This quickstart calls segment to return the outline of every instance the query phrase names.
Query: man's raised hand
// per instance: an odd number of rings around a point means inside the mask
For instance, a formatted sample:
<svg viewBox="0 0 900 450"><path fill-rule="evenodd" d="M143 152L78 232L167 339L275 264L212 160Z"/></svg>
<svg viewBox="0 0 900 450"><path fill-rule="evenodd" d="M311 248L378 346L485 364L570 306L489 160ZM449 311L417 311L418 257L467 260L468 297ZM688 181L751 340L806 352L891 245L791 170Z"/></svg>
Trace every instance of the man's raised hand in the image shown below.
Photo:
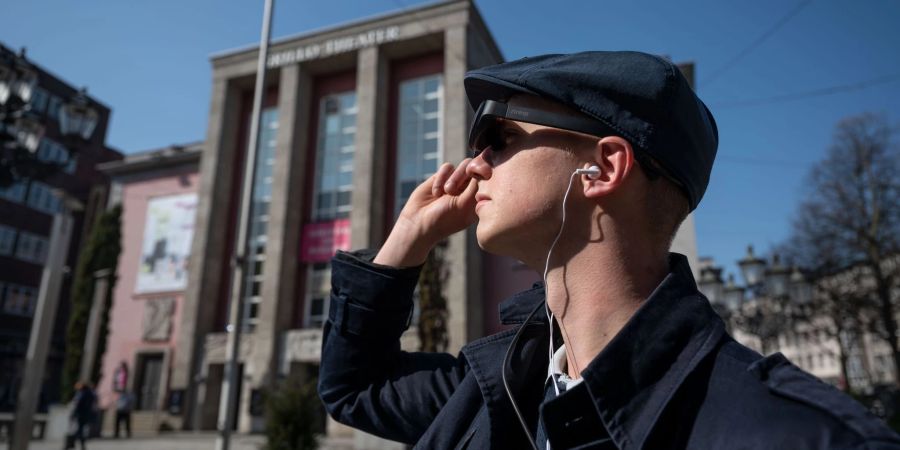
<svg viewBox="0 0 900 450"><path fill-rule="evenodd" d="M471 225L476 219L475 211L477 186L477 181L466 174L466 167L472 159L466 158L455 167L448 163L443 164L436 173L419 185L410 196L387 240L374 260L375 263L395 267L409 267L423 264L432 247L445 238Z"/></svg>

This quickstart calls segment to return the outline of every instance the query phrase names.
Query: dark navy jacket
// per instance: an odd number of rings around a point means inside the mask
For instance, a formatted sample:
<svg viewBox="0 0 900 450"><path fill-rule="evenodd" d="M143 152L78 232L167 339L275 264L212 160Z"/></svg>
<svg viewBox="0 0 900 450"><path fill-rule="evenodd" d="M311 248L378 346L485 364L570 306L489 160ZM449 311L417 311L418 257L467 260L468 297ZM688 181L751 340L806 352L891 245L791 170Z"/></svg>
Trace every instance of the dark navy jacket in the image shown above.
<svg viewBox="0 0 900 450"><path fill-rule="evenodd" d="M548 341L546 317L541 312L525 325L519 340L512 341L517 328L474 341L464 347L458 355L405 352L400 349L400 335L408 328L413 306L411 300L420 269L396 269L372 264L373 252L340 253L333 259L331 303L323 339L319 391L329 413L338 421L379 436L429 449L476 448L529 449L525 431L514 413L501 378L505 369L511 390L532 436L538 428L539 415L553 448L646 449L900 449L900 438L853 400L791 364L780 353L766 358L731 339L705 297L698 292L685 257L672 254L669 274L612 341L582 372L583 384L553 400L544 401ZM507 324L521 324L532 311L543 308L544 290L538 285L503 302L500 319ZM504 354L513 345L510 365L504 368Z"/></svg>

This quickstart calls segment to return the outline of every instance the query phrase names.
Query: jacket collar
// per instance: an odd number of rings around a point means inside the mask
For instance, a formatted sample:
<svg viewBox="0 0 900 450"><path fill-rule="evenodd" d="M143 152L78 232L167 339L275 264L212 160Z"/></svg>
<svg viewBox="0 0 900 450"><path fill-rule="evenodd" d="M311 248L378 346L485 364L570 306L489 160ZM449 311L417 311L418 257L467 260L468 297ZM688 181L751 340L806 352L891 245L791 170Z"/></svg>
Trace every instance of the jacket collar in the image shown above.
<svg viewBox="0 0 900 450"><path fill-rule="evenodd" d="M641 449L668 403L689 374L714 350L725 333L723 322L712 309L707 299L698 291L686 258L682 255L672 253L670 257L670 272L615 337L587 367L582 374L596 408L609 433L620 449Z"/></svg>
<svg viewBox="0 0 900 450"><path fill-rule="evenodd" d="M517 293L501 302L499 306L499 315L501 323L505 325L515 325L523 323L524 321L538 305L545 301L545 292L543 282L535 282L531 289ZM543 314L537 314L532 318L531 323L547 323L547 317Z"/></svg>
<svg viewBox="0 0 900 450"><path fill-rule="evenodd" d="M687 260L683 255L672 253L669 259L670 272L633 316L607 346L586 368L582 374L594 405L609 433L620 449L641 449L668 403L689 374L713 351L725 333L723 323L697 288ZM536 283L531 289L515 295L500 305L501 322L505 324L522 323L527 316L544 301L544 289L542 283ZM547 320L543 314L537 314L530 323Z"/></svg>

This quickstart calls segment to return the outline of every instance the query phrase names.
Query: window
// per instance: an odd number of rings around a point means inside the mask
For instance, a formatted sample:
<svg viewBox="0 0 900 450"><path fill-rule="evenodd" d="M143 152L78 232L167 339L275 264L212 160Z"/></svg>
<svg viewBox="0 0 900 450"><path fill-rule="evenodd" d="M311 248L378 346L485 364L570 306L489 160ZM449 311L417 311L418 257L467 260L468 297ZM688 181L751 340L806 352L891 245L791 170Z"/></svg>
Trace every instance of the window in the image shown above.
<svg viewBox="0 0 900 450"><path fill-rule="evenodd" d="M47 107L50 96L48 92L40 88L35 88L32 92L32 96L30 100L30 105L32 110L37 113L44 113Z"/></svg>
<svg viewBox="0 0 900 450"><path fill-rule="evenodd" d="M15 256L21 260L43 265L46 259L49 247L49 240L43 237L21 230L16 248Z"/></svg>
<svg viewBox="0 0 900 450"><path fill-rule="evenodd" d="M0 198L3 198L9 201L20 203L24 201L25 197L26 189L26 184L23 182L17 182L5 188L0 188Z"/></svg>
<svg viewBox="0 0 900 450"><path fill-rule="evenodd" d="M249 264L245 275L244 290L244 325L248 331L253 331L258 321L259 304L263 300L261 295L267 236L267 227L269 219L269 205L271 201L272 183L272 178L278 126L278 108L268 108L262 111L257 152L257 163L253 178L254 188L250 211L252 221L248 231L249 251L247 257Z"/></svg>
<svg viewBox="0 0 900 450"><path fill-rule="evenodd" d="M442 159L441 142L442 79L439 74L405 81L400 84L399 113L397 135L397 177L395 187L395 218L399 213L409 196L415 188L436 171L439 163Z"/></svg>
<svg viewBox="0 0 900 450"><path fill-rule="evenodd" d="M51 215L57 213L60 209L61 204L59 198L52 192L52 188L45 184L38 182L32 182L29 189L27 205L37 210Z"/></svg>
<svg viewBox="0 0 900 450"><path fill-rule="evenodd" d="M58 120L59 116L59 111L62 106L62 99L59 97L54 95L50 95L48 105L47 114L51 119Z"/></svg>
<svg viewBox="0 0 900 450"><path fill-rule="evenodd" d="M0 225L0 255L11 255L12 253L16 235L16 232L15 228L3 225Z"/></svg>
<svg viewBox="0 0 900 450"><path fill-rule="evenodd" d="M12 284L8 284L6 291L5 300L3 304L3 308L4 312L13 314L29 316L33 313L38 294L38 290L33 287Z"/></svg>
<svg viewBox="0 0 900 450"><path fill-rule="evenodd" d="M319 120L316 165L316 177L313 201L312 221L317 222L349 217L351 206L353 163L355 148L356 119L357 109L355 91L325 96L321 101Z"/></svg>
<svg viewBox="0 0 900 450"><path fill-rule="evenodd" d="M46 137L42 139L37 151L37 156L40 161L55 163L60 164L65 164L63 171L70 174L74 173L75 167L75 156L70 154L69 150L64 146L53 140Z"/></svg>
<svg viewBox="0 0 900 450"><path fill-rule="evenodd" d="M308 269L306 293L306 302L305 327L310 328L318 328L322 326L327 318L330 298L330 263L325 262L321 263L314 263Z"/></svg>

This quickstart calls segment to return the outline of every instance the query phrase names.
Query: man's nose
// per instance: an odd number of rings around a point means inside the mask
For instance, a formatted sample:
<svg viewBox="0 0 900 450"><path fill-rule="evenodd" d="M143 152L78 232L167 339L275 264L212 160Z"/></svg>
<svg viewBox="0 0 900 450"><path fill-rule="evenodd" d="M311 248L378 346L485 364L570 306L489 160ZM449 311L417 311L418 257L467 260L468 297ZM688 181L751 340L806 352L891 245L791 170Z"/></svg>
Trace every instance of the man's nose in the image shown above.
<svg viewBox="0 0 900 450"><path fill-rule="evenodd" d="M477 180L485 180L490 179L492 172L492 168L488 161L485 159L490 151L491 151L489 146L477 156L470 161L466 168L466 175Z"/></svg>

